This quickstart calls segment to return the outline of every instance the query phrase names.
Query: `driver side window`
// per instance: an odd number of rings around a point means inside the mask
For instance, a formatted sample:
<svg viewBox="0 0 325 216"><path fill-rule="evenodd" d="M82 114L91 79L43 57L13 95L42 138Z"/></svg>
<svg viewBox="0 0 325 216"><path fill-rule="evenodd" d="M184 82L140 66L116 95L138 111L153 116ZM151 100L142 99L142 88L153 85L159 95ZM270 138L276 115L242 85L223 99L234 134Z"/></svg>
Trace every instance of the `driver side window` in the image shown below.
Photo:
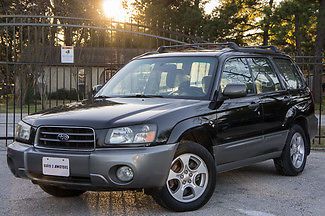
<svg viewBox="0 0 325 216"><path fill-rule="evenodd" d="M222 92L223 91L227 84L245 84L247 89L247 94L254 94L254 90L253 79L249 69L248 64L245 58L234 58L227 60L224 66L222 74L220 86Z"/></svg>
<svg viewBox="0 0 325 216"><path fill-rule="evenodd" d="M280 83L280 82L275 72L272 68L268 60L264 58L249 58L248 61L250 65L254 79L254 81L256 88L257 94L261 94L262 93L278 91L282 89Z"/></svg>

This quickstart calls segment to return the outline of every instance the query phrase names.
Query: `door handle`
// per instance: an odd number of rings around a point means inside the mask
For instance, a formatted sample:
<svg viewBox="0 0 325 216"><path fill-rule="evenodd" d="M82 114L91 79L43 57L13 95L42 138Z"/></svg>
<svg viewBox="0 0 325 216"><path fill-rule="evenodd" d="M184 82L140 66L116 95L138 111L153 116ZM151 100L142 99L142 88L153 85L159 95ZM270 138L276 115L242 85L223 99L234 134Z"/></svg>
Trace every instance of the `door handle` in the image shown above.
<svg viewBox="0 0 325 216"><path fill-rule="evenodd" d="M288 102L292 99L291 98L290 96L284 96L283 98L283 102L287 103Z"/></svg>
<svg viewBox="0 0 325 216"><path fill-rule="evenodd" d="M252 101L250 105L247 106L251 109L257 110L258 107L259 109L260 103L258 102L253 101L253 103Z"/></svg>
<svg viewBox="0 0 325 216"><path fill-rule="evenodd" d="M253 101L252 101L250 105L247 107L254 112L257 112L257 115L260 116L261 115L261 111L259 110L260 106L260 102L258 101L259 102Z"/></svg>

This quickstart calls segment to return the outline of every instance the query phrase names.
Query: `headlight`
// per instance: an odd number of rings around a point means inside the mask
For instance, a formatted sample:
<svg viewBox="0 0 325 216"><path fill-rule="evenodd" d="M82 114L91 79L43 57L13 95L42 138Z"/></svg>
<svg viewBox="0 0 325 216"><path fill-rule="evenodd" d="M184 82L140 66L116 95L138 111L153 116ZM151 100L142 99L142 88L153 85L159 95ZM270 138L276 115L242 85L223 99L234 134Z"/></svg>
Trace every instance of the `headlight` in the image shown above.
<svg viewBox="0 0 325 216"><path fill-rule="evenodd" d="M31 126L27 124L22 121L21 121L17 124L16 128L16 132L15 137L17 140L29 141L30 138Z"/></svg>
<svg viewBox="0 0 325 216"><path fill-rule="evenodd" d="M107 134L105 140L105 144L134 144L142 144L149 143L154 141L156 137L156 132L157 128L156 125L137 125L135 126L124 127L118 128L110 129Z"/></svg>

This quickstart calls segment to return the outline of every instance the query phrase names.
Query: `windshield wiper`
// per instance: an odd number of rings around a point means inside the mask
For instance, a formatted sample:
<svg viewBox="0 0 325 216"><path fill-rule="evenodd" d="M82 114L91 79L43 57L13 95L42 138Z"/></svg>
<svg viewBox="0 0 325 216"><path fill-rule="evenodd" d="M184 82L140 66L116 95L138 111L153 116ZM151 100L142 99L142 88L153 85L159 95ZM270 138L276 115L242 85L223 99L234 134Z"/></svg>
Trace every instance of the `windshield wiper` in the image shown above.
<svg viewBox="0 0 325 216"><path fill-rule="evenodd" d="M141 94L137 94L135 95L123 96L121 97L128 98L163 98L163 96L159 95L147 95Z"/></svg>
<svg viewBox="0 0 325 216"><path fill-rule="evenodd" d="M103 95L99 95L99 96L93 98L96 99L102 99L111 98L111 97Z"/></svg>

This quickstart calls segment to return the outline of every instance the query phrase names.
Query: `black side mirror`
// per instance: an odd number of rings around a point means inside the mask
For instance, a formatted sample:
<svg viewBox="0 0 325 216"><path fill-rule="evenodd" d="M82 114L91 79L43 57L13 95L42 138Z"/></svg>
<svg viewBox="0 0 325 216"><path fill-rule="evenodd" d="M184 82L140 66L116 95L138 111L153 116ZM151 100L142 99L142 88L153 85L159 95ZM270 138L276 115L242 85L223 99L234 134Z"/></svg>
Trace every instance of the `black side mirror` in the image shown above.
<svg viewBox="0 0 325 216"><path fill-rule="evenodd" d="M229 83L231 84L227 84L222 94L224 97L231 98L236 98L245 97L247 94L247 88L245 84L237 84Z"/></svg>
<svg viewBox="0 0 325 216"><path fill-rule="evenodd" d="M92 87L92 93L94 97L99 91L100 91L103 86L101 85L96 85Z"/></svg>

